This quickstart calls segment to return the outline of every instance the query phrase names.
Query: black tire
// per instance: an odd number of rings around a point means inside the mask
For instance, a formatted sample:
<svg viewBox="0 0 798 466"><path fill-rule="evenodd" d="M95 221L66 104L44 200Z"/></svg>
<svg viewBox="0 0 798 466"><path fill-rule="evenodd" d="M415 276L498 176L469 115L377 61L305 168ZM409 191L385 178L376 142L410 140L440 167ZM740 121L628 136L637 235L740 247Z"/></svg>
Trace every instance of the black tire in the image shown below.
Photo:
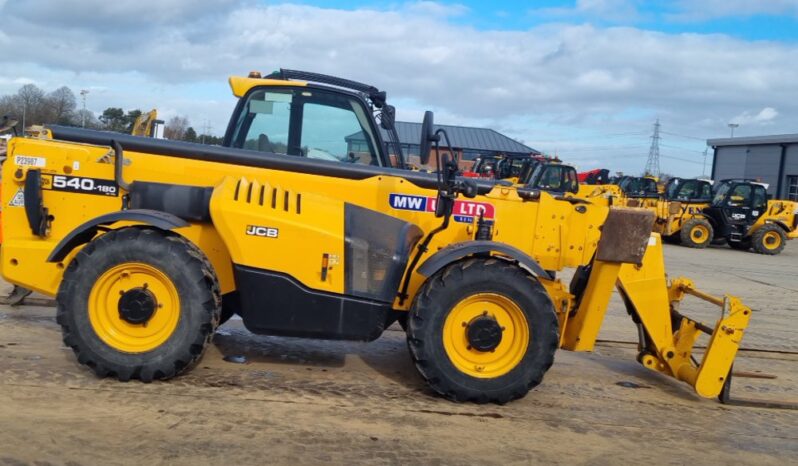
<svg viewBox="0 0 798 466"><path fill-rule="evenodd" d="M100 377L114 377L121 381L139 379L145 382L170 378L190 368L200 359L211 340L220 318L221 298L218 280L203 253L190 242L179 236L157 230L132 227L109 232L90 242L76 256L68 266L57 295L57 321L61 326L65 345L71 347L80 363L89 367ZM89 298L97 280L114 267L134 263L143 264L156 270L173 286L179 297L178 321L166 340L147 352L125 352L104 342L95 330L89 316Z"/></svg>
<svg viewBox="0 0 798 466"><path fill-rule="evenodd" d="M502 260L487 258L465 260L449 265L429 279L418 292L408 321L407 340L411 355L420 374L434 391L453 401L493 402L501 404L522 397L541 382L545 373L553 363L554 355L559 343L558 322L551 299L543 287L536 279L514 264ZM519 362L507 372L492 378L481 378L473 376L457 368L448 354L443 343L445 320L456 305L469 297L481 293L490 293L509 298L523 313L529 334L529 341Z"/></svg>
<svg viewBox="0 0 798 466"><path fill-rule="evenodd" d="M705 218L693 218L684 223L680 231L680 235L681 243L685 246L693 248L706 248L711 242L714 236L714 231L710 223Z"/></svg>
<svg viewBox="0 0 798 466"><path fill-rule="evenodd" d="M752 247L756 253L767 255L776 255L780 253L786 245L787 237L783 229L777 225L772 223L767 223L754 232L751 238Z"/></svg>
<svg viewBox="0 0 798 466"><path fill-rule="evenodd" d="M728 246L733 249L737 250L746 251L751 248L751 242L750 238L739 241L728 241Z"/></svg>

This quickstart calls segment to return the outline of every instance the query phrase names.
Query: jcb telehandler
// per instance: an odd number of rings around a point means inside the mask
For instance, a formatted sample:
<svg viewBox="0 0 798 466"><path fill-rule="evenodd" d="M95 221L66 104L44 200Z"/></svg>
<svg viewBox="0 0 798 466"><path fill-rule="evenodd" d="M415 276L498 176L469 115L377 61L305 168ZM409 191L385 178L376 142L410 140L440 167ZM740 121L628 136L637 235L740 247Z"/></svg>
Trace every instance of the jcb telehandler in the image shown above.
<svg viewBox="0 0 798 466"><path fill-rule="evenodd" d="M571 165L562 163L558 160L537 160L524 165L517 180L518 185L546 192L556 197L572 198L571 202L578 202L577 199L608 206L622 198L622 193L617 186L608 184L600 185L579 184L576 169Z"/></svg>
<svg viewBox="0 0 798 466"><path fill-rule="evenodd" d="M0 266L6 280L57 297L57 320L78 361L101 376L148 381L173 377L199 361L221 320L237 311L246 327L255 333L329 339L374 340L396 319L405 319L408 347L419 373L436 392L450 399L502 403L522 396L542 381L558 347L582 352L592 350L612 292L616 285L640 331L639 361L647 368L686 382L705 398L728 392L730 370L752 312L734 296L714 297L699 292L689 279L666 280L660 237L651 233L653 213L638 209L612 208L571 199L556 199L543 191L456 178L457 167L442 155L437 175L406 169L395 136L393 110L377 88L329 76L284 70L262 79L257 74L229 79L238 103L227 130L224 148L56 126L49 127L47 139L12 138L3 172L3 238ZM687 293L719 306L718 321L707 325L679 314L678 304ZM447 134L433 130L431 113L425 114L420 150L422 162ZM548 272L579 268L569 287ZM699 360L691 349L701 332L711 335ZM366 143L355 147L346 136L362 132ZM394 153L383 140L377 125L387 129Z"/></svg>
<svg viewBox="0 0 798 466"><path fill-rule="evenodd" d="M739 179L729 179L721 182L715 189L711 204L703 209L698 215L684 224L682 231L683 244L693 247L702 248L707 246L711 240L725 241L732 248L742 250L752 249L758 253L768 255L780 254L788 240L798 238L798 203L792 201L768 199L766 185L751 180ZM686 235L690 240L684 241Z"/></svg>
<svg viewBox="0 0 798 466"><path fill-rule="evenodd" d="M641 177L625 176L620 179L617 183L623 194L624 204L629 207L634 207L653 208L656 204L660 197L657 180L648 176Z"/></svg>
<svg viewBox="0 0 798 466"><path fill-rule="evenodd" d="M695 179L687 179L675 177L668 180L662 195L654 208L656 214L656 218L654 231L660 233L664 239L694 247L707 244L713 239L700 227L703 209L709 206L712 200L712 184L709 180Z"/></svg>

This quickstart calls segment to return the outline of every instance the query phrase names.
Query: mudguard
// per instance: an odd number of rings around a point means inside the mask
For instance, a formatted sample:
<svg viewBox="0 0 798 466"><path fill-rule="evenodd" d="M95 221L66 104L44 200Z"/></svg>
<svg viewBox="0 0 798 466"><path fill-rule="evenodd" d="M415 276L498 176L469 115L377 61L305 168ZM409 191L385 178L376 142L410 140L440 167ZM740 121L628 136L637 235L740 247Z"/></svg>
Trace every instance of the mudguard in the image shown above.
<svg viewBox="0 0 798 466"><path fill-rule="evenodd" d="M544 279L551 280L552 278L534 259L521 250L507 244L493 241L481 240L456 243L451 245L438 251L426 260L416 271L423 276L429 277L447 265L453 262L468 256L476 254L486 254L497 253L506 256L515 260L524 268L528 270L534 275Z"/></svg>
<svg viewBox="0 0 798 466"><path fill-rule="evenodd" d="M75 247L89 242L97 234L98 227L109 225L121 221L131 221L143 223L164 230L169 230L189 226L188 222L174 215L164 212L146 209L129 209L102 215L81 224L61 240L51 253L47 260L49 262L61 262Z"/></svg>

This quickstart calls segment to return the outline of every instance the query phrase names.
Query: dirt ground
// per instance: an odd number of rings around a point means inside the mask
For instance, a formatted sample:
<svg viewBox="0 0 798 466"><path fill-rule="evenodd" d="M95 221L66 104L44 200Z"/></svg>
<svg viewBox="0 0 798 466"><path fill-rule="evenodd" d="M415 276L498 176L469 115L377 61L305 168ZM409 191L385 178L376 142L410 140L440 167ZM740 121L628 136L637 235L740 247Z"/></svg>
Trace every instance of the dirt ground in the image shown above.
<svg viewBox="0 0 798 466"><path fill-rule="evenodd" d="M402 332L395 328L373 343L325 342L251 335L236 319L223 326L202 362L193 371L168 382L147 384L97 379L77 363L70 349L63 348L52 306L0 307L0 465L37 464L353 464L631 464L794 464L798 455L798 411L721 405L715 400L699 399L688 386L645 370L635 360L635 329L619 302L614 299L595 353L559 352L542 385L521 400L503 406L456 404L437 398L425 388L410 362ZM798 244L790 244L782 255L773 258L721 248L699 251L667 245L666 264L671 276L688 275L706 292L737 294L756 310L735 371L772 375L775 379L736 378L734 396L794 402L798 401ZM684 312L711 320L718 312L692 300Z"/></svg>

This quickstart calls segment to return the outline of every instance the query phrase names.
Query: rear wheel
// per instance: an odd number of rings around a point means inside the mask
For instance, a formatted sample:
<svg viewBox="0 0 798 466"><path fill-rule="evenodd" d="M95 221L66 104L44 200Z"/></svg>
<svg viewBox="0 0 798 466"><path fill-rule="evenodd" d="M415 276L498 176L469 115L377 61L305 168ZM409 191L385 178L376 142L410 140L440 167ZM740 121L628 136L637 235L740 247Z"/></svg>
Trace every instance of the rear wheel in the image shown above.
<svg viewBox="0 0 798 466"><path fill-rule="evenodd" d="M753 249L758 253L768 255L774 255L778 254L784 249L787 238L783 230L776 224L769 223L764 225L754 232L751 238Z"/></svg>
<svg viewBox="0 0 798 466"><path fill-rule="evenodd" d="M522 397L532 388L539 384L552 362L558 343L558 324L552 302L542 285L519 267L501 260L480 258L461 261L447 267L429 279L419 292L408 320L408 345L416 367L434 391L452 400L503 403Z"/></svg>
<svg viewBox="0 0 798 466"><path fill-rule="evenodd" d="M200 250L181 237L154 230L139 228L126 228L104 234L84 247L67 268L57 296L57 319L62 328L64 343L73 349L80 363L89 367L99 376L112 376L124 381L135 378L145 381L170 378L192 366L201 357L209 343L220 318L221 298L217 279Z"/></svg>
<svg viewBox="0 0 798 466"><path fill-rule="evenodd" d="M682 227L680 233L681 241L683 245L694 248L706 248L712 240L714 233L712 226L706 219L700 218L694 218L687 221Z"/></svg>

